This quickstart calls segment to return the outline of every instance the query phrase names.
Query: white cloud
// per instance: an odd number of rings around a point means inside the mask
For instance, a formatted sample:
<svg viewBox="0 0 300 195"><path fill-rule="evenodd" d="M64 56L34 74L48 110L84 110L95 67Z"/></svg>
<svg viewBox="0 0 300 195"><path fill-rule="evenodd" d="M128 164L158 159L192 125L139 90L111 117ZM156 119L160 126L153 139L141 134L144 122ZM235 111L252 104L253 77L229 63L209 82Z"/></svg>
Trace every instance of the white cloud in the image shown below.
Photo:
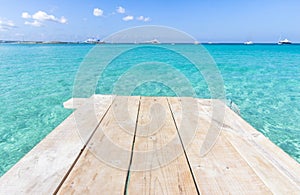
<svg viewBox="0 0 300 195"><path fill-rule="evenodd" d="M29 19L31 18L35 21L31 22L27 21L24 23L27 25L35 26L38 27L43 25L42 22L45 21L50 21L59 23L64 24L68 23L67 22L67 20L63 15L61 18L57 18L56 16L45 13L47 12L41 11L39 11L32 15L31 15L27 12L23 12L22 14L22 18Z"/></svg>
<svg viewBox="0 0 300 195"><path fill-rule="evenodd" d="M147 22L151 20L150 17L146 17L145 19L144 17L144 22Z"/></svg>
<svg viewBox="0 0 300 195"><path fill-rule="evenodd" d="M65 24L67 23L67 20L63 15L60 19L60 23Z"/></svg>
<svg viewBox="0 0 300 195"><path fill-rule="evenodd" d="M39 27L44 25L40 22L36 20L32 21L34 22L25 21L25 23L23 24L33 26L35 27Z"/></svg>
<svg viewBox="0 0 300 195"><path fill-rule="evenodd" d="M31 16L34 19L38 21L50 21L57 22L62 24L66 24L67 23L67 19L66 18L62 16L61 18L58 18L53 15L50 15L45 12L41 11L39 11L37 12Z"/></svg>
<svg viewBox="0 0 300 195"><path fill-rule="evenodd" d="M102 10L98 8L94 8L93 14L95 15L93 16L102 16L103 14L103 10Z"/></svg>
<svg viewBox="0 0 300 195"><path fill-rule="evenodd" d="M140 16L136 18L137 20L142 21L144 20L144 16Z"/></svg>
<svg viewBox="0 0 300 195"><path fill-rule="evenodd" d="M11 29L15 27L16 27L13 21L5 19L1 19L0 17L0 31L6 31Z"/></svg>
<svg viewBox="0 0 300 195"><path fill-rule="evenodd" d="M32 17L31 16L28 12L23 12L22 14L22 18L28 19Z"/></svg>
<svg viewBox="0 0 300 195"><path fill-rule="evenodd" d="M129 21L134 19L134 17L129 15L125 17L123 17L124 22L125 21Z"/></svg>
<svg viewBox="0 0 300 195"><path fill-rule="evenodd" d="M118 12L116 13L124 14L125 12L125 8L124 8L120 6L118 7L117 7L116 11Z"/></svg>
<svg viewBox="0 0 300 195"><path fill-rule="evenodd" d="M137 20L146 22L150 21L150 18L148 17L140 16L136 18Z"/></svg>

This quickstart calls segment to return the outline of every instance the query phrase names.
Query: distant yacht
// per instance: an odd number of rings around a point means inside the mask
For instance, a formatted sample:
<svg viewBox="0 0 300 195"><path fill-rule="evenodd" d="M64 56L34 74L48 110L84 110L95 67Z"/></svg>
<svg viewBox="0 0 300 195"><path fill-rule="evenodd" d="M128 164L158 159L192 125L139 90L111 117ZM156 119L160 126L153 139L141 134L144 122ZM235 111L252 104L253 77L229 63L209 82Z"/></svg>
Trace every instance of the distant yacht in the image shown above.
<svg viewBox="0 0 300 195"><path fill-rule="evenodd" d="M252 45L254 43L251 41L247 41L243 43L246 45Z"/></svg>
<svg viewBox="0 0 300 195"><path fill-rule="evenodd" d="M278 43L279 45L284 44L292 44L292 42L287 39L283 39L285 40L280 40Z"/></svg>
<svg viewBox="0 0 300 195"><path fill-rule="evenodd" d="M160 42L156 39L152 39L154 40L147 41L144 43L149 44L160 44Z"/></svg>
<svg viewBox="0 0 300 195"><path fill-rule="evenodd" d="M102 44L105 42L103 41L102 41L99 39L90 38L85 41L84 42L84 43L95 44Z"/></svg>

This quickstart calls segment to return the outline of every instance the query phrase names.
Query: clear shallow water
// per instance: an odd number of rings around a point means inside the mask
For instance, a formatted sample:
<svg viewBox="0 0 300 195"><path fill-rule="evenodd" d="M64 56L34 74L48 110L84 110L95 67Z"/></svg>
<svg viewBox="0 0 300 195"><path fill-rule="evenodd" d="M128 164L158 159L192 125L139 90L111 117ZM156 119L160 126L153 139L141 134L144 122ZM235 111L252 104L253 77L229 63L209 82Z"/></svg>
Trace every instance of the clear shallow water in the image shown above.
<svg viewBox="0 0 300 195"><path fill-rule="evenodd" d="M72 112L63 108L62 103L71 97L74 80L81 62L93 46L89 45L8 45L2 44L0 48L0 152L0 175L2 175ZM205 46L216 62L224 80L227 98L233 100L239 107L243 118L269 138L299 162L300 160L300 45L287 46L269 45L253 45L249 46L239 45L207 45ZM167 52L157 51L150 47L120 56L111 63L101 76L95 93L108 94L113 91L113 85L120 75L127 70L130 64L143 63L141 56L148 58L147 53L156 52L156 59L163 59L165 63L175 62L174 66L189 80L198 97L209 97L209 91L206 83L188 61ZM147 82L137 87L131 94L138 95L175 95L174 89L157 82ZM197 46L192 45L176 46L193 51ZM160 71L161 75L170 76L168 72L158 68L156 71ZM116 45L104 45L103 47L120 47Z"/></svg>
<svg viewBox="0 0 300 195"><path fill-rule="evenodd" d="M72 96L72 84L78 68L85 54L92 46L47 45L0 45L0 103L1 101L0 112L0 176L4 173L41 140L53 129L72 112L63 108L62 103Z"/></svg>
<svg viewBox="0 0 300 195"><path fill-rule="evenodd" d="M277 45L235 46L231 45L229 46L221 45L207 48L216 61L221 72L225 83L226 93L227 98L232 99L240 108L242 117L258 130L260 131L300 163L300 45L282 45L283 47Z"/></svg>

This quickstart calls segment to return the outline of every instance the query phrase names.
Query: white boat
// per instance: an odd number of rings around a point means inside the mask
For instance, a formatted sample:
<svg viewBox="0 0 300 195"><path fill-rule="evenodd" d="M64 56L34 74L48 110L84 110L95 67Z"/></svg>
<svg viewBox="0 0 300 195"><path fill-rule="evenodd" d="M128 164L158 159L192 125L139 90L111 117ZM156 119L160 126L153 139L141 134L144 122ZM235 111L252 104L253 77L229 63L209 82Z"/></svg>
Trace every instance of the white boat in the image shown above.
<svg viewBox="0 0 300 195"><path fill-rule="evenodd" d="M160 42L156 39L152 39L154 40L147 41L144 43L149 44L160 44Z"/></svg>
<svg viewBox="0 0 300 195"><path fill-rule="evenodd" d="M281 40L277 43L281 45L282 44L292 44L292 42L287 39L283 39L285 40Z"/></svg>
<svg viewBox="0 0 300 195"><path fill-rule="evenodd" d="M99 39L90 38L85 41L84 42L84 43L95 44L102 44L105 42L103 41L102 41Z"/></svg>
<svg viewBox="0 0 300 195"><path fill-rule="evenodd" d="M254 43L251 41L247 41L243 43L246 45L252 45Z"/></svg>

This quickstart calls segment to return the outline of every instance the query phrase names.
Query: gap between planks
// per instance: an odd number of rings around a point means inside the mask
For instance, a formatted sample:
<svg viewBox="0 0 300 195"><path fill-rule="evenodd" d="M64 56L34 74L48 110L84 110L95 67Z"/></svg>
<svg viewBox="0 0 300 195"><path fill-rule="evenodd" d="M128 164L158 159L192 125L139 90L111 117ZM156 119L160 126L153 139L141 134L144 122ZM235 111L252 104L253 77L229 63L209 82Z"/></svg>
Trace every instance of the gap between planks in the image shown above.
<svg viewBox="0 0 300 195"><path fill-rule="evenodd" d="M130 169L132 164L133 154L134 147L136 135L137 130L137 126L139 117L140 109L141 101L141 97L139 97L139 101L137 115L135 124L135 128L133 140L132 144L131 153L129 165L126 178L124 190L124 195L128 194L127 193L127 189L130 177Z"/></svg>
<svg viewBox="0 0 300 195"><path fill-rule="evenodd" d="M187 155L185 146L184 145L182 138L179 132L178 125L176 122L174 114L172 109L171 108L169 98L166 98L168 103L168 106L172 116L173 121L175 125L177 132L178 135L182 146L185 157L188 164L189 169L195 186L196 190L198 195L200 195L200 191L198 186L196 182L195 176L192 170L192 168ZM178 100L181 101L181 99Z"/></svg>
<svg viewBox="0 0 300 195"><path fill-rule="evenodd" d="M168 108L171 114L174 125L175 125L177 134L180 140L181 145L184 153L185 159L188 165L193 181L194 184L198 195L200 194L193 172L186 153L185 147L182 140L181 136L178 130L178 126L175 120L173 112L171 108L170 103L167 97L165 98L168 104ZM128 194L127 189L128 191L128 184L129 184L131 168L134 151L135 142L137 129L138 127L139 117L140 111L141 99L140 97L139 102L137 115L136 122L134 135L131 152L130 162L127 174L125 186L124 191L124 195L126 195Z"/></svg>
<svg viewBox="0 0 300 195"><path fill-rule="evenodd" d="M111 103L107 109L104 114L99 121L99 122L92 132L90 137L89 137L87 141L83 147L73 163L70 168L67 172L65 176L63 177L62 181L61 181L56 189L53 194L57 194L60 189L72 171L74 167L78 161L86 147L92 138L96 131L106 115L113 104L115 100L115 98L114 96L111 102Z"/></svg>
<svg viewBox="0 0 300 195"><path fill-rule="evenodd" d="M142 97L141 102L137 127L136 136L131 167L129 171L130 177L127 184L126 193L133 194L151 194L155 193L164 194L179 194L183 193L190 194L198 194L195 183L186 158L184 154L184 149L179 137L171 111L166 97ZM149 117L153 117L150 120Z"/></svg>

